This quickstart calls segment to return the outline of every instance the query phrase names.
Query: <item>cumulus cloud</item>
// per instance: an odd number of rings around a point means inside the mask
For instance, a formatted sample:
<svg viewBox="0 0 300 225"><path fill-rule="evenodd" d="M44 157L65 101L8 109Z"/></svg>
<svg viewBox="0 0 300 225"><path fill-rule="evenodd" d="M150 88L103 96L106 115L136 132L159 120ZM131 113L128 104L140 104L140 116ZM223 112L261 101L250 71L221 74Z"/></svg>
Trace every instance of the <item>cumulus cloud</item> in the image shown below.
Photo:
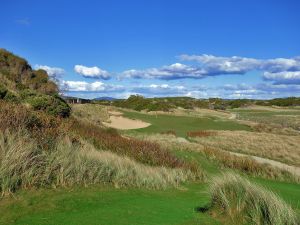
<svg viewBox="0 0 300 225"><path fill-rule="evenodd" d="M109 79L110 77L109 71L108 73L107 71L100 69L101 68L95 66L93 67L88 67L81 65L75 65L74 67L74 71L79 74L86 78L103 79Z"/></svg>
<svg viewBox="0 0 300 225"><path fill-rule="evenodd" d="M142 70L137 70L133 69L125 71L122 73L121 77L132 78L148 78L167 80L171 80L189 78L199 79L211 76L216 76L230 74L237 74L242 75L252 71L262 71L264 79L276 83L299 83L300 61L300 57L290 58L280 58L261 60L262 59L249 58L236 56L230 57L221 57L210 55L203 55L181 55L180 59L184 61L194 61L198 63L197 65L188 65L180 63L176 63L158 68L150 68Z"/></svg>
<svg viewBox="0 0 300 225"><path fill-rule="evenodd" d="M264 72L263 76L264 80L269 81L273 81L275 85L276 84L300 84L300 71L284 71L282 72L276 72L272 73L268 72Z"/></svg>
<svg viewBox="0 0 300 225"><path fill-rule="evenodd" d="M180 59L184 61L195 61L201 64L206 73L207 76L227 74L244 74L248 72L257 70L260 71L264 71L263 76L265 80L272 81L276 84L284 83L289 84L299 83L300 79L300 57L290 58L279 58L262 60L258 59L241 57L236 56L230 57L219 57L211 55L181 55Z"/></svg>
<svg viewBox="0 0 300 225"><path fill-rule="evenodd" d="M63 90L70 92L94 92L105 93L110 92L123 91L125 90L123 86L120 85L106 84L102 82L98 81L90 83L83 81L62 81L61 84Z"/></svg>
<svg viewBox="0 0 300 225"><path fill-rule="evenodd" d="M52 67L45 65L35 65L35 68L36 70L41 69L46 71L50 78L54 79L55 80L56 80L61 77L65 73L64 69L56 67Z"/></svg>

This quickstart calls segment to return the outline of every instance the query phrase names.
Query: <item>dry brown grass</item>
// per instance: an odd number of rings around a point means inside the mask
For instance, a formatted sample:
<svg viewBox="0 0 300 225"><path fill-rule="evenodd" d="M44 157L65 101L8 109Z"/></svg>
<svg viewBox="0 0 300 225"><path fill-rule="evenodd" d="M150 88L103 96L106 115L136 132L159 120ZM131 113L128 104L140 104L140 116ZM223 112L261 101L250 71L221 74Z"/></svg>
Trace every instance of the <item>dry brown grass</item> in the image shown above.
<svg viewBox="0 0 300 225"><path fill-rule="evenodd" d="M215 136L217 133L214 131L209 131L204 130L200 131L191 131L187 133L187 136L190 137L202 137Z"/></svg>
<svg viewBox="0 0 300 225"><path fill-rule="evenodd" d="M300 183L300 177L284 169L274 167L268 164L258 162L251 158L250 157L238 156L223 150L215 148L208 147L198 143L189 142L185 139L176 137L172 135L157 135L135 135L135 137L141 139L146 140L157 143L165 148L170 149L183 151L187 153L192 151L193 152L199 152L199 154L203 154L209 161L215 162L219 165L220 169L232 169L237 170L252 176L256 176L276 180L294 182Z"/></svg>
<svg viewBox="0 0 300 225"><path fill-rule="evenodd" d="M106 151L100 151L90 144L83 141L79 143L74 143L67 137L58 140L54 148L50 150L40 149L34 139L31 138L22 132L15 134L8 132L2 133L0 130L0 194L7 195L21 188L44 187L57 186L55 187L78 185L101 184L113 184L116 186L129 186L149 188L153 189L164 188L170 186L175 186L188 180L193 180L197 177L191 171L183 169L177 168L172 169L163 167L153 167L136 162L135 160Z"/></svg>
<svg viewBox="0 0 300 225"><path fill-rule="evenodd" d="M102 122L108 122L109 120L109 115L107 107L95 104L73 104L72 107L73 115L75 118L84 122L93 123L91 124L101 125Z"/></svg>
<svg viewBox="0 0 300 225"><path fill-rule="evenodd" d="M228 151L236 152L267 158L286 163L292 165L300 166L300 136L294 136L282 135L266 133L262 133L242 131L218 131L217 134L218 135L199 138L194 138L193 140L202 145L210 147L216 149L220 149Z"/></svg>

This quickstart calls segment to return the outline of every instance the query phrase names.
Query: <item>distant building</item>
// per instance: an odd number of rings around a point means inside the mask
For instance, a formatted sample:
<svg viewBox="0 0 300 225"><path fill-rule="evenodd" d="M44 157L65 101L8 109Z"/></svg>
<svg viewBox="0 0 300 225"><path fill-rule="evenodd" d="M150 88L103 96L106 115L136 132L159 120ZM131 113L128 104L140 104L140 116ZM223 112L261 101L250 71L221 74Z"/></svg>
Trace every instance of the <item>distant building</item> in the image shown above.
<svg viewBox="0 0 300 225"><path fill-rule="evenodd" d="M67 103L72 104L84 104L89 103L92 101L88 99L84 99L75 97L64 96L62 97Z"/></svg>

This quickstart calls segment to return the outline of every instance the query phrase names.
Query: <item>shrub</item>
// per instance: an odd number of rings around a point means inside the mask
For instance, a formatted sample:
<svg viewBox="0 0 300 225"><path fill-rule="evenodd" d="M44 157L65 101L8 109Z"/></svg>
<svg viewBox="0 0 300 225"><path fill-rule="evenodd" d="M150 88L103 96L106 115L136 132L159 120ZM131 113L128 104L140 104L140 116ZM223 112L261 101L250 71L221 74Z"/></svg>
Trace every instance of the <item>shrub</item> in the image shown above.
<svg viewBox="0 0 300 225"><path fill-rule="evenodd" d="M0 84L0 99L3 99L6 95L8 91L7 88Z"/></svg>
<svg viewBox="0 0 300 225"><path fill-rule="evenodd" d="M297 218L297 216L293 209L278 196L272 192L256 184L252 183L248 180L238 175L231 173L225 173L221 176L216 177L211 181L210 188L210 193L212 201L211 208L224 219L224 216L229 217L231 222L238 224L273 225L296 225L300 222Z"/></svg>
<svg viewBox="0 0 300 225"><path fill-rule="evenodd" d="M20 100L16 95L11 92L7 92L7 93L4 98L4 100L11 102L19 103L20 101Z"/></svg>
<svg viewBox="0 0 300 225"><path fill-rule="evenodd" d="M34 110L41 110L46 112L51 115L56 116L65 117L69 117L70 113L71 113L71 109L70 107L64 100L57 96L41 95L37 95L35 96L33 95L27 99L27 102L32 106Z"/></svg>

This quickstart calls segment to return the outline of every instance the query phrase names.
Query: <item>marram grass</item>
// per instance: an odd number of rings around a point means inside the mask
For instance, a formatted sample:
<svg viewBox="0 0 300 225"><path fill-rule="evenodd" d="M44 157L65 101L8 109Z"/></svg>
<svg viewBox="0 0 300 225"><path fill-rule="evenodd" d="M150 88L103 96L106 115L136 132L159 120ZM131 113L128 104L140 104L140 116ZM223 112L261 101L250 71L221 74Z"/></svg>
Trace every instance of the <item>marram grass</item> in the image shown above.
<svg viewBox="0 0 300 225"><path fill-rule="evenodd" d="M139 163L129 158L110 152L96 150L94 146L85 142L77 143L72 143L67 137L59 140L53 149L41 150L32 138L20 133L12 134L9 132L0 133L0 191L3 195L11 193L20 188L25 188L45 186L56 186L54 187L64 186L98 184L113 184L116 186L124 186L141 187L155 189L164 188L178 185L183 182L195 179L194 175L191 171L177 168L153 167Z"/></svg>
<svg viewBox="0 0 300 225"><path fill-rule="evenodd" d="M274 193L256 184L252 183L248 180L236 174L230 173L225 173L212 179L210 186L210 192L212 200L212 210L224 218L229 218L230 224L242 224L265 225L299 225L300 223L294 210L278 196Z"/></svg>

